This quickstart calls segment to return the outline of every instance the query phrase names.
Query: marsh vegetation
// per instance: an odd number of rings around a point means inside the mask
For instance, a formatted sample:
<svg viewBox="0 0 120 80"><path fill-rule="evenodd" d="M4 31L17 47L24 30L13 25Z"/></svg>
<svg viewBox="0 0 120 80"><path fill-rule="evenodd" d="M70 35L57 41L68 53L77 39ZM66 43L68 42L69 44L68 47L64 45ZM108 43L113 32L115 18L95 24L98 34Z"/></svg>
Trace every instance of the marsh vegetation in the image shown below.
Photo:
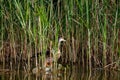
<svg viewBox="0 0 120 80"><path fill-rule="evenodd" d="M50 43L52 42L52 49L57 50L58 38L63 36L66 40L66 42L62 49L61 62L65 67L67 66L71 66L76 65L86 69L90 71L93 69L106 69L119 70L120 66L120 4L119 0L0 0L0 63L3 67L2 66L3 69L18 70L22 69L26 71L30 71L33 67L38 66L38 65L42 67L44 63L46 52L50 47Z"/></svg>

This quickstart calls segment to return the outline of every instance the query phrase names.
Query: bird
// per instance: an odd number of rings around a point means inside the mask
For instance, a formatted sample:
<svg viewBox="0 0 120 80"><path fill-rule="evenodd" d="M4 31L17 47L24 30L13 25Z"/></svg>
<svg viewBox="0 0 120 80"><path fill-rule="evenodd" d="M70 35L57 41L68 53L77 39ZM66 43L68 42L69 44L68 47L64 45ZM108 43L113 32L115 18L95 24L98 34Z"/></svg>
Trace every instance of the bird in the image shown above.
<svg viewBox="0 0 120 80"><path fill-rule="evenodd" d="M62 42L66 42L66 40L64 38L60 37L58 43L58 47L57 51L56 51L51 48L52 44L52 41L50 44L50 48L48 48L48 50L46 52L46 58L44 64L45 71L47 72L52 70L53 63L56 62L56 64L59 58L60 60L61 54L61 44Z"/></svg>

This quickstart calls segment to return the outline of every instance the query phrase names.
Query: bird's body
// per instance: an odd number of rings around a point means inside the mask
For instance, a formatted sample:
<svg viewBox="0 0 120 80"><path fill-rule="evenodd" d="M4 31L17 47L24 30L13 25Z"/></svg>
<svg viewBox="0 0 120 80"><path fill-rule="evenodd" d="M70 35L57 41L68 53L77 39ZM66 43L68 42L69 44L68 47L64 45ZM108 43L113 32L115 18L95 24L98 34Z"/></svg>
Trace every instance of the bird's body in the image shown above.
<svg viewBox="0 0 120 80"><path fill-rule="evenodd" d="M44 66L45 67L45 71L51 71L53 64L53 62L57 62L58 60L61 56L60 46L62 41L64 42L67 41L62 38L60 38L58 44L58 49L56 53L53 49L52 51L50 47L49 51L47 51L47 54L46 57L47 55ZM51 55L51 53L52 53L52 54Z"/></svg>

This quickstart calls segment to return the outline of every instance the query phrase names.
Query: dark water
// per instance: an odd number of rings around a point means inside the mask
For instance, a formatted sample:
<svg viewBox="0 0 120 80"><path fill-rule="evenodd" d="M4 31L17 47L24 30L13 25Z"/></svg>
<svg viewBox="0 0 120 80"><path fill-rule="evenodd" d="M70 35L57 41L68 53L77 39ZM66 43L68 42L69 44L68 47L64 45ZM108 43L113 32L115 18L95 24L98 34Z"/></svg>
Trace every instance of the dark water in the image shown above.
<svg viewBox="0 0 120 80"><path fill-rule="evenodd" d="M6 72L1 71L0 74L0 80L120 80L120 72L116 71L98 70L92 70L91 73L87 71L83 70L85 69L80 68L80 66L74 66L71 68L67 69L64 71L58 71L50 73L41 72L36 74L31 73L33 72L27 73L26 73L23 71L18 71L20 72L12 71L10 72L8 71L9 72L5 71Z"/></svg>

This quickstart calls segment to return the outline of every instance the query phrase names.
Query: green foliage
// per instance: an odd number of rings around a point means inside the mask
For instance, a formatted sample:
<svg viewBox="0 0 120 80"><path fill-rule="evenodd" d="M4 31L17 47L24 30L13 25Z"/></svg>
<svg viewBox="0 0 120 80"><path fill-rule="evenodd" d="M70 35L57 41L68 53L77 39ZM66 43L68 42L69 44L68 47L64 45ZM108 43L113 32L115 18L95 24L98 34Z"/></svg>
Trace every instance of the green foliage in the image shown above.
<svg viewBox="0 0 120 80"><path fill-rule="evenodd" d="M2 43L15 44L10 46L9 46L11 50L11 54L13 51L15 54L19 53L23 54L28 53L29 57L32 53L41 52L45 53L50 41L53 41L53 46L57 46L58 41L58 37L62 36L66 38L67 41L66 46L66 53L64 57L64 61L69 61L71 60L81 62L85 65L85 63L89 63L89 65L93 63L95 63L94 66L101 66L101 64L96 64L98 60L98 63L102 62L102 66L105 66L109 61L114 61L114 56L119 57L116 55L120 53L119 49L120 45L120 37L118 36L120 32L119 33L120 13L119 5L116 1L110 0L105 0L107 1L101 0L102 1L96 0L91 1L87 0L39 0L5 0L1 0L0 3L0 21L1 25L0 30L0 45L6 45ZM112 60L106 59L108 55ZM28 52L32 51L30 54ZM5 54L4 51L3 49L3 53ZM88 62L93 61L92 63Z"/></svg>

